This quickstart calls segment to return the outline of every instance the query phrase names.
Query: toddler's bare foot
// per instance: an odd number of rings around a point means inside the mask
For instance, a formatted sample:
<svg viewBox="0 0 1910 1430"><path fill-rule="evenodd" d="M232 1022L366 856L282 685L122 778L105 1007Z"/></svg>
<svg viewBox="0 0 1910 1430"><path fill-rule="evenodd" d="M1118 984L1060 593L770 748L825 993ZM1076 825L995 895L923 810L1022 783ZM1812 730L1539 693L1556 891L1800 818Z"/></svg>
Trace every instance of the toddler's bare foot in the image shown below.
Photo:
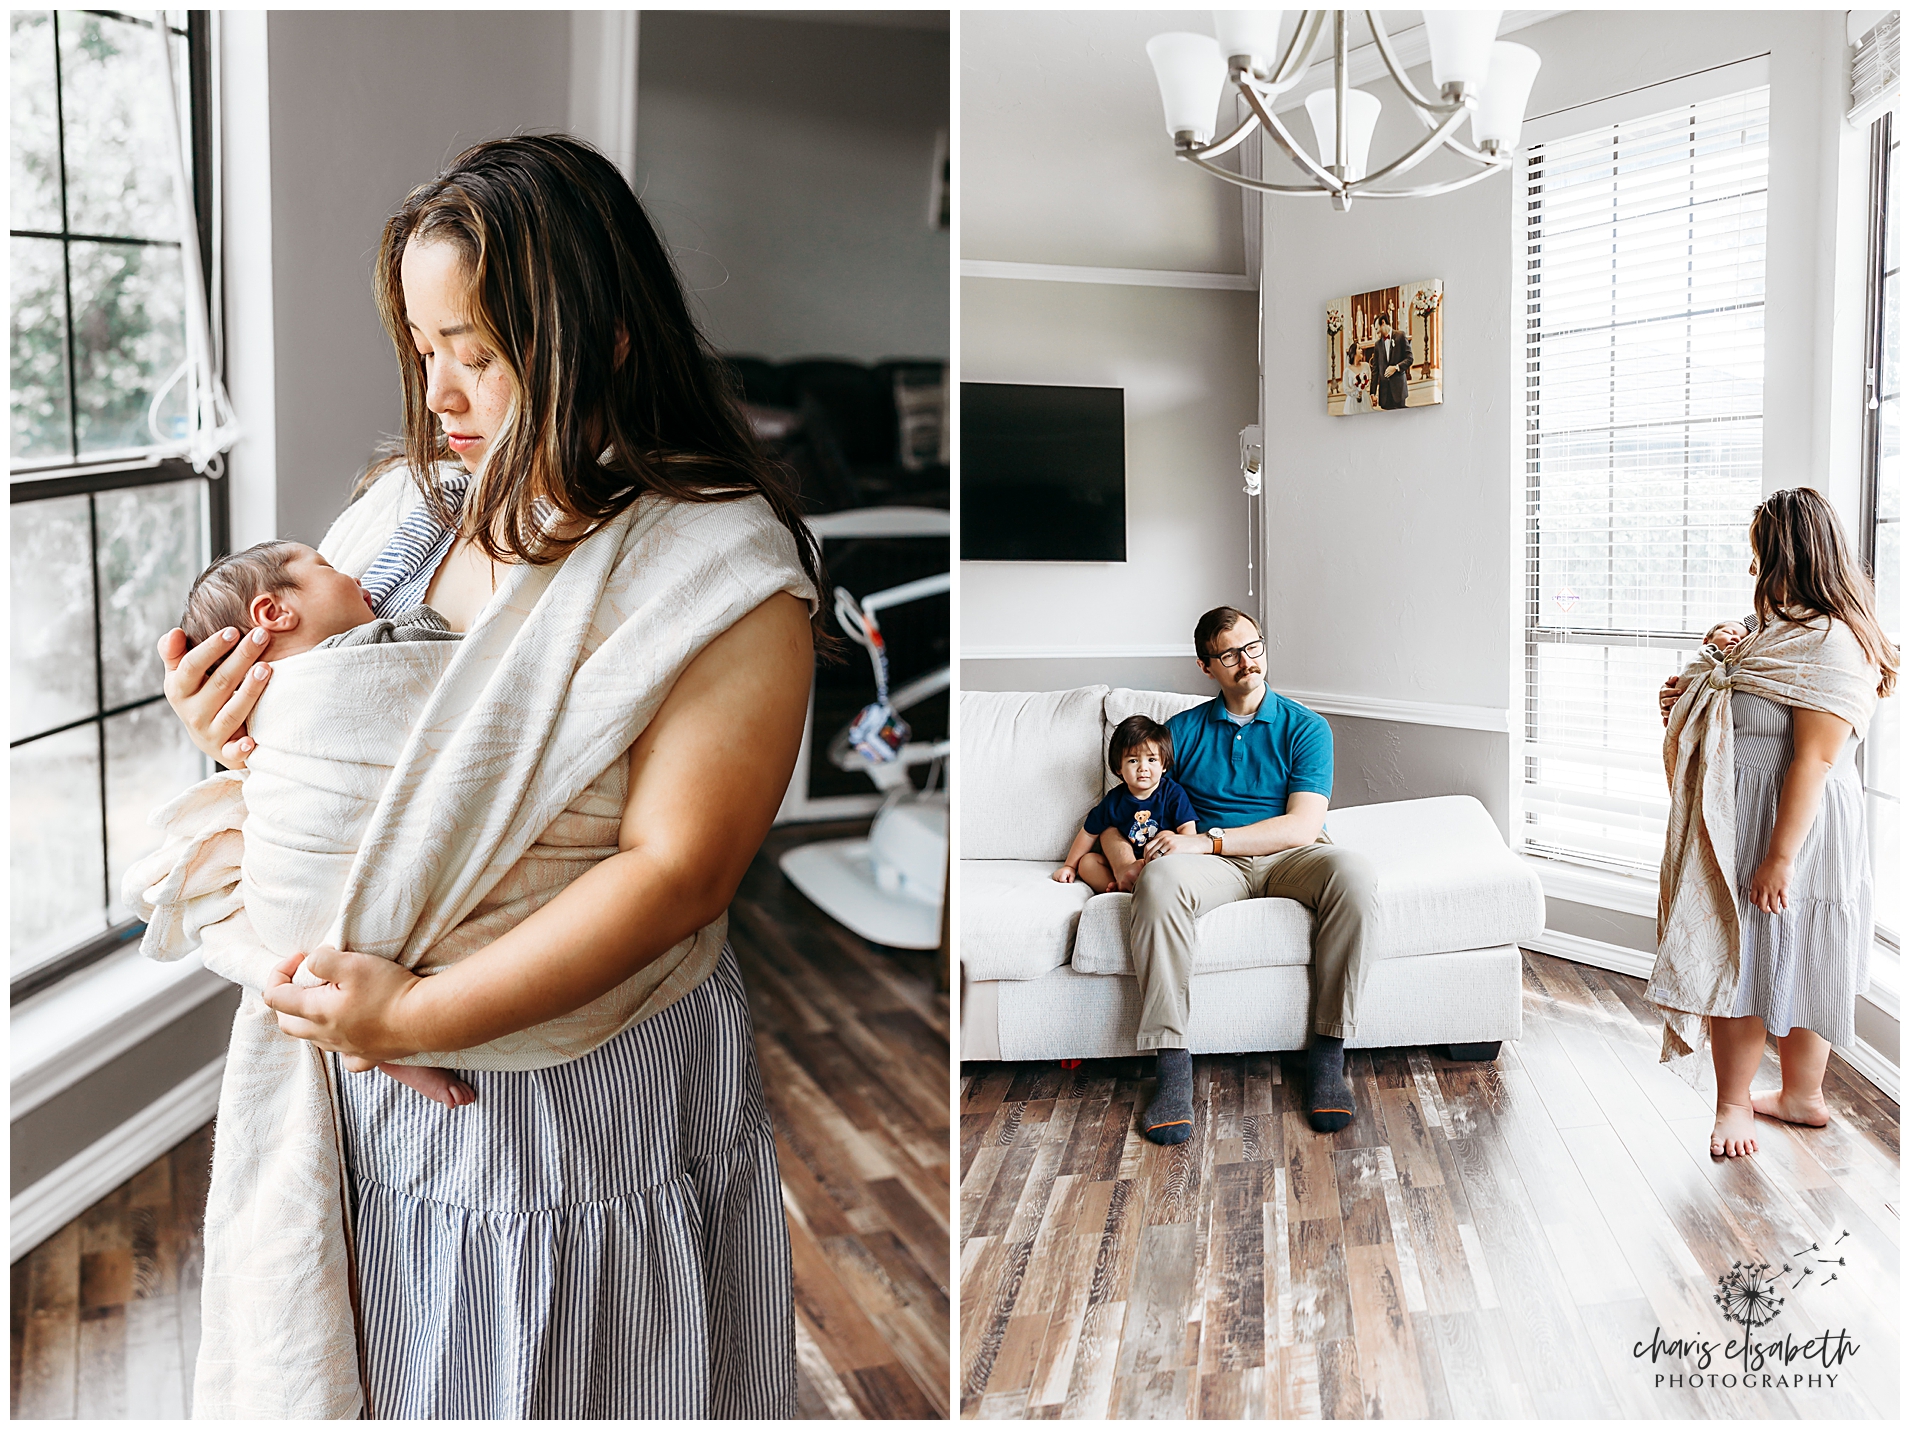
<svg viewBox="0 0 1910 1430"><path fill-rule="evenodd" d="M1811 1127L1825 1127L1829 1121L1827 1105L1820 1090L1808 1095L1795 1093L1781 1088L1775 1091L1753 1094L1752 1104L1757 1114L1783 1121Z"/></svg>
<svg viewBox="0 0 1910 1430"><path fill-rule="evenodd" d="M1754 1153L1757 1149L1753 1109L1746 1105L1719 1103L1710 1142L1710 1151L1713 1156L1735 1157Z"/></svg>
<svg viewBox="0 0 1910 1430"><path fill-rule="evenodd" d="M438 1103L453 1108L475 1102L475 1090L447 1069L386 1063L377 1065L377 1070Z"/></svg>

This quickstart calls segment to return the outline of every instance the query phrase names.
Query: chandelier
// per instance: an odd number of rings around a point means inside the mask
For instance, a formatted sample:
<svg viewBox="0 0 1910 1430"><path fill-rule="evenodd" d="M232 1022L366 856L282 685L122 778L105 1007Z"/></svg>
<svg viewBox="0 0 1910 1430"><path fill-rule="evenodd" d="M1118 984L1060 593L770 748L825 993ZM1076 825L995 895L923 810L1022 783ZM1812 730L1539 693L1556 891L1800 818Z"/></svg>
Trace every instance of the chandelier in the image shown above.
<svg viewBox="0 0 1910 1430"><path fill-rule="evenodd" d="M1437 100L1423 96L1409 80L1377 11L1363 11L1379 56L1428 134L1398 158L1369 173L1368 152L1382 105L1377 96L1349 86L1348 11L1304 10L1284 51L1278 45L1282 11L1213 11L1217 37L1180 31L1157 35L1145 46L1155 69L1175 156L1241 188L1278 195L1329 195L1336 210L1347 210L1355 197L1410 198L1447 193L1509 168L1541 57L1527 46L1495 40L1500 11L1423 11ZM1330 17L1335 83L1305 100L1318 148L1318 160L1285 128L1273 111L1273 100L1305 76ZM1275 184L1221 167L1212 161L1241 143L1263 128L1311 180L1301 184ZM1442 146L1480 167L1455 179L1412 187L1382 188L1379 184L1407 173ZM1231 133L1213 138L1219 103L1230 83L1248 111ZM1456 132L1470 119L1470 144Z"/></svg>

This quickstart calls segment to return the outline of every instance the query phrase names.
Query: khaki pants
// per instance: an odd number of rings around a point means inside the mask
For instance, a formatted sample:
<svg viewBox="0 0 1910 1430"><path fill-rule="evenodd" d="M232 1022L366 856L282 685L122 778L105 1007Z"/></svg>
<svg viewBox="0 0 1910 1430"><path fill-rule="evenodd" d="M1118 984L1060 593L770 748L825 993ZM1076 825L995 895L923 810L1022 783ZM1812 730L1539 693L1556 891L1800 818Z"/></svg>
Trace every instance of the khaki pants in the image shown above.
<svg viewBox="0 0 1910 1430"><path fill-rule="evenodd" d="M1322 842L1261 856L1179 855L1156 859L1143 870L1134 891L1129 942L1143 1001L1136 1049L1185 1048L1197 917L1226 903L1258 896L1294 899L1314 913L1311 1027L1317 1033L1348 1039L1356 1032L1356 1009L1366 973L1365 945L1376 907L1376 875L1369 861L1359 853Z"/></svg>

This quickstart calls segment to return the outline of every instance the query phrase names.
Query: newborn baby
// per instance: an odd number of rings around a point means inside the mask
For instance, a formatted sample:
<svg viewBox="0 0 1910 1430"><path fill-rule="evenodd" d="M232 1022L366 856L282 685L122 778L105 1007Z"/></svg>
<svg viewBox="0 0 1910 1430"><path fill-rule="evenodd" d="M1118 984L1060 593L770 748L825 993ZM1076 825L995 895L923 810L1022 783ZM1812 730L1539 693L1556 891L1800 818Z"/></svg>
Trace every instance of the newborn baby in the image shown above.
<svg viewBox="0 0 1910 1430"><path fill-rule="evenodd" d="M1727 654L1749 634L1747 626L1740 620L1727 620L1716 624L1705 633L1703 644L1714 647L1720 656Z"/></svg>
<svg viewBox="0 0 1910 1430"><path fill-rule="evenodd" d="M370 596L356 579L336 569L314 548L290 541L268 541L213 562L191 587L180 626L192 646L223 630L252 631L266 641L261 660L281 661L315 649L410 640L460 640L433 609L422 605L387 619L375 616ZM449 1108L473 1102L476 1092L447 1069L381 1063L377 1069Z"/></svg>
<svg viewBox="0 0 1910 1430"><path fill-rule="evenodd" d="M1702 645L1713 654L1716 659L1722 660L1750 633L1746 621L1731 619L1714 624L1704 635ZM1669 716L1693 671L1689 669L1681 674L1668 677L1659 692L1662 724L1668 726Z"/></svg>
<svg viewBox="0 0 1910 1430"><path fill-rule="evenodd" d="M193 647L222 630L250 630L267 645L260 660L277 661L317 648L405 640L455 640L460 639L429 606L419 606L386 620L376 617L370 596L356 579L334 568L317 550L296 542L273 540L216 560L199 576L190 590L180 627Z"/></svg>

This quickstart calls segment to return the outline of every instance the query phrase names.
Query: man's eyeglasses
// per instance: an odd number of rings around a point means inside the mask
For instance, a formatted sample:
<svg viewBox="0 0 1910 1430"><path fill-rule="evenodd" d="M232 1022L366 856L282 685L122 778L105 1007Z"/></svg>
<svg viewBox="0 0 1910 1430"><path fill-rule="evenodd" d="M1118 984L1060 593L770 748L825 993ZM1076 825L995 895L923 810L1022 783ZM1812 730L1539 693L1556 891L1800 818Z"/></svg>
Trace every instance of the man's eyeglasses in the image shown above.
<svg viewBox="0 0 1910 1430"><path fill-rule="evenodd" d="M1212 659L1218 661L1231 669L1239 669L1244 659L1258 660L1264 653L1265 645L1263 639L1258 639L1237 647L1214 652Z"/></svg>

